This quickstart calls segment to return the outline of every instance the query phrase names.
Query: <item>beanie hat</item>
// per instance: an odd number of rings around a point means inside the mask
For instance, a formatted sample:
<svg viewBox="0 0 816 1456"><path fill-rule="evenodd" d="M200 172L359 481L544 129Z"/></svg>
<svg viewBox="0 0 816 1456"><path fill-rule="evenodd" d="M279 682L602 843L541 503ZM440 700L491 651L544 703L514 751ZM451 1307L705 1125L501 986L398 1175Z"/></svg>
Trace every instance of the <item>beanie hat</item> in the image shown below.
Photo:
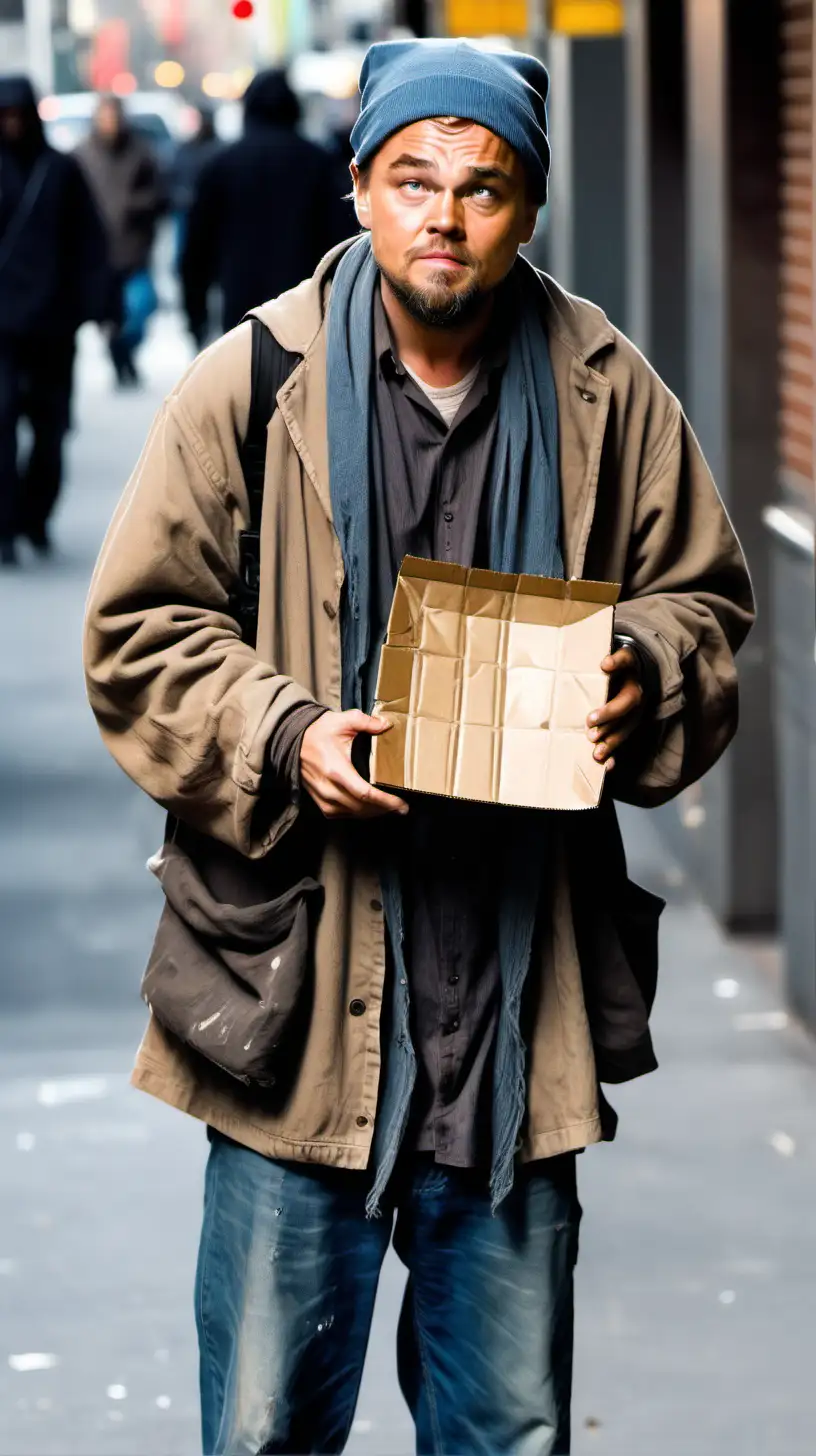
<svg viewBox="0 0 816 1456"><path fill-rule="evenodd" d="M550 153L547 137L546 103L549 86L548 71L538 58L517 52L484 50L464 40L408 40L373 44L365 57L360 78L361 110L350 136L357 166L365 166L392 133L422 119L452 116L481 124L506 141L523 160L540 201L546 201Z"/></svg>

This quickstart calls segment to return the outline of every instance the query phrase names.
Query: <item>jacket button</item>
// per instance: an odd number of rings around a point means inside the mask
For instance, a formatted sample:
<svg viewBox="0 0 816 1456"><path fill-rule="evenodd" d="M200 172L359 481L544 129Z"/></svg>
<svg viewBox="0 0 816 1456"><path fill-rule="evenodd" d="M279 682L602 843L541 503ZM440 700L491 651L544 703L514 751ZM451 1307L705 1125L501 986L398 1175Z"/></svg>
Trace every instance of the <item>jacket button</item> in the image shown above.
<svg viewBox="0 0 816 1456"><path fill-rule="evenodd" d="M370 906L371 910L377 912L381 912L383 908L381 900L375 899L371 899Z"/></svg>
<svg viewBox="0 0 816 1456"><path fill-rule="evenodd" d="M591 403L595 403L597 399L596 393L586 390L580 390L581 397L584 402Z"/></svg>
<svg viewBox="0 0 816 1456"><path fill-rule="evenodd" d="M356 998L349 1003L349 1011L352 1016L358 1017L364 1015L366 1010L366 1004L362 999Z"/></svg>
<svg viewBox="0 0 816 1456"><path fill-rule="evenodd" d="M367 1127L369 1119L365 1115L361 1115L356 1118L357 1127Z"/></svg>
<svg viewBox="0 0 816 1456"><path fill-rule="evenodd" d="M337 611L334 605L330 600L326 599L323 603L324 610L329 618L333 620L337 616Z"/></svg>

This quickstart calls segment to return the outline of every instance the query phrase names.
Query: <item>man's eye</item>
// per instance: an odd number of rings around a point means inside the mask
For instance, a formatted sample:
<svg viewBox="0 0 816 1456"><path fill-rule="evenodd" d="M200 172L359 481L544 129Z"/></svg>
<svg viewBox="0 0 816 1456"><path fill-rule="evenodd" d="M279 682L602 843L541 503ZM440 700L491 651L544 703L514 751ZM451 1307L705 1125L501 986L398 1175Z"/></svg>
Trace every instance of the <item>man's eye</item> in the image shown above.
<svg viewBox="0 0 816 1456"><path fill-rule="evenodd" d="M497 195L494 189L486 185L473 188L471 195L483 199L492 199Z"/></svg>
<svg viewBox="0 0 816 1456"><path fill-rule="evenodd" d="M417 179L406 179L401 185L401 190L407 190L413 195L415 195L423 189L423 183Z"/></svg>

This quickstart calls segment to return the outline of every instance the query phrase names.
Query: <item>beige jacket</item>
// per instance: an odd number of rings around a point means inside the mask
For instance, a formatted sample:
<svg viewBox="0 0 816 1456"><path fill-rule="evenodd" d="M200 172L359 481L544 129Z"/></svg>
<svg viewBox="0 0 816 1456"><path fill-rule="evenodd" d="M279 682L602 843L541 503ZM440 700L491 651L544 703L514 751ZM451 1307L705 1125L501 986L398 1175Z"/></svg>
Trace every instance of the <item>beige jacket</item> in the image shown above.
<svg viewBox="0 0 816 1456"><path fill-rule="evenodd" d="M85 658L89 697L107 748L133 780L183 822L224 846L223 853L261 883L298 878L303 809L276 793L264 772L268 741L282 715L305 701L340 707L339 609L344 566L332 523L328 476L325 308L334 254L309 281L258 310L283 347L304 357L280 392L269 430L262 538L262 580L257 652L242 642L227 606L247 504L237 447L247 424L251 329L244 323L200 356L164 404L111 524L93 579L87 611ZM660 668L661 690L657 730L615 775L615 796L646 806L663 802L707 770L723 751L737 726L737 684L733 655L753 621L750 583L738 543L681 407L634 348L593 305L568 295L545 277L559 415L564 556L567 574L623 582L618 628L645 642ZM151 1018L134 1071L135 1084L264 1154L359 1169L367 1166L377 1108L381 1058L379 1027L386 963L379 877L366 842L366 826L320 821L311 836L325 898L314 945L313 990L292 1079L276 1097L251 1091L184 1047ZM550 927L529 978L528 1103L521 1156L526 1161L585 1146L602 1137L599 1088L585 986L595 970L578 964L567 828L560 836ZM348 1014L352 1000L365 1002L365 1014ZM585 837L603 818L586 815Z"/></svg>

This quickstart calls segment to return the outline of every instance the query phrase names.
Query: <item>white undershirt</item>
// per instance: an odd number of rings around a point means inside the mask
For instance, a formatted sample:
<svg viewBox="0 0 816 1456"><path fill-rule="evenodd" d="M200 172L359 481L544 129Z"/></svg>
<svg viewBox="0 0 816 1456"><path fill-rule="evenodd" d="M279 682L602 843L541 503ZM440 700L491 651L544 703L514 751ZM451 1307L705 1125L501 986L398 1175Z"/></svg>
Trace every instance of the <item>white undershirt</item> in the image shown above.
<svg viewBox="0 0 816 1456"><path fill-rule="evenodd" d="M463 379L452 385L443 387L432 387L416 374L403 360L402 366L434 405L449 428L476 380L480 367L478 362Z"/></svg>

